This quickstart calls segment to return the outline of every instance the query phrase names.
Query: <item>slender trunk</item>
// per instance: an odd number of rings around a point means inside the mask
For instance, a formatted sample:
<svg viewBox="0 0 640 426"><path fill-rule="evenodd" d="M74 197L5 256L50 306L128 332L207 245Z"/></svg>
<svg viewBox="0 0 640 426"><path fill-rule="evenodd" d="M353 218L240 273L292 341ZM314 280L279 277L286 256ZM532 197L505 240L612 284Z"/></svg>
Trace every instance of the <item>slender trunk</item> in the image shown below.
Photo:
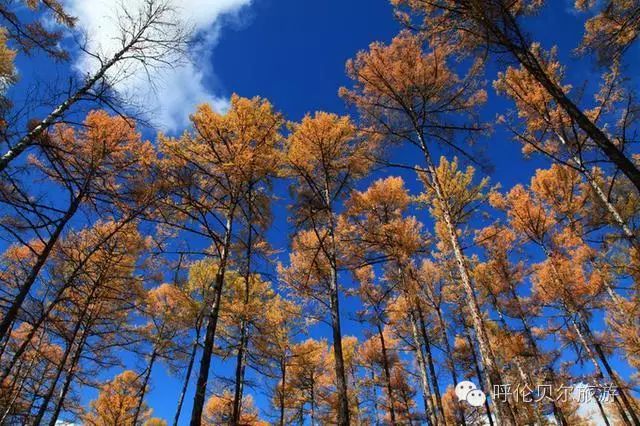
<svg viewBox="0 0 640 426"><path fill-rule="evenodd" d="M67 372L67 375L52 415L49 422L49 426L55 426L67 395L74 377L74 371L80 359L86 340L88 333L88 328L85 329L78 345Z"/></svg>
<svg viewBox="0 0 640 426"><path fill-rule="evenodd" d="M605 377L597 360L592 350L583 333L580 325L574 320L572 322L572 326L587 356L593 364L597 377L602 381ZM626 425L631 425L631 424L617 395L614 395L614 401L620 415ZM607 417L604 411L601 412L607 423L608 421Z"/></svg>
<svg viewBox="0 0 640 426"><path fill-rule="evenodd" d="M345 373L344 361L342 343L341 325L339 309L339 297L337 287L337 278L332 280L331 299L331 318L336 377L336 384L338 391L339 405L337 422L339 426L348 426L350 423L349 418L348 395ZM332 268L332 275L336 276Z"/></svg>
<svg viewBox="0 0 640 426"><path fill-rule="evenodd" d="M53 248L57 242L62 232L68 223L76 213L83 199L88 183L86 181L85 186L73 199L69 207L63 216L58 222L53 232L41 252L37 257L36 261L25 281L20 287L19 291L15 299L0 322L0 340L5 338L9 328L16 318L24 301L29 293L38 276L40 271L45 264Z"/></svg>
<svg viewBox="0 0 640 426"><path fill-rule="evenodd" d="M246 326L244 323L241 329L240 346L238 349L236 360L235 380L234 387L234 396L232 412L232 425L237 426L240 420L241 416L243 392L243 388L245 373L245 354L247 342L247 333Z"/></svg>
<svg viewBox="0 0 640 426"><path fill-rule="evenodd" d="M469 345L475 369L476 375L480 384L483 382L483 376L474 345L472 339L467 330L465 330L467 341ZM484 404L488 421L490 426L493 426L493 420L492 413L489 406L488 399L486 399Z"/></svg>
<svg viewBox="0 0 640 426"><path fill-rule="evenodd" d="M192 371L192 370L197 353L197 351L200 335L200 326L198 326L192 348L186 372L178 402L175 415L174 417L173 426L177 426L181 412L184 399L186 394Z"/></svg>
<svg viewBox="0 0 640 426"><path fill-rule="evenodd" d="M336 241L335 238L335 230L336 226L334 222L333 213L331 209L331 199L328 184L326 184L324 193L325 197L324 201L329 214L328 230L330 239L329 257L330 267L330 310L335 364L336 384L338 396L337 426L350 426L349 414L349 405L347 384L343 353L339 300Z"/></svg>
<svg viewBox="0 0 640 426"><path fill-rule="evenodd" d="M582 326L584 332L592 343L598 357L616 388L623 405L626 409L632 423L636 426L640 426L640 421L636 412L627 394L626 386L620 381L617 375L611 366L600 344L595 339L588 324L581 314L580 314Z"/></svg>
<svg viewBox="0 0 640 426"><path fill-rule="evenodd" d="M48 305L45 311L32 326L27 335L16 350L12 355L11 360L7 364L2 370L2 374L0 376L0 383L4 381L8 376L15 365L19 360L22 355L26 350L39 328L46 319L48 319L48 316L53 309L58 303L52 303Z"/></svg>
<svg viewBox="0 0 640 426"><path fill-rule="evenodd" d="M414 345L420 373L422 391L424 404L427 416L430 419L430 423L436 426L438 425L438 415L435 408L432 405L432 397L429 386L427 369L421 344L418 333L415 315L415 313L411 311L410 315Z"/></svg>
<svg viewBox="0 0 640 426"><path fill-rule="evenodd" d="M637 246L635 236L614 205L609 200L604 191L596 181L595 178L587 168L579 156L571 152L571 157L576 166L592 189L611 215L626 237L628 238L632 245ZM563 145L569 151L571 151L569 146L563 136L556 132L556 135Z"/></svg>
<svg viewBox="0 0 640 426"><path fill-rule="evenodd" d="M378 405L378 400L375 381L375 373L372 366L370 377L372 386L372 390L373 396L372 394L373 405L374 415L376 426L378 426L380 423Z"/></svg>
<svg viewBox="0 0 640 426"><path fill-rule="evenodd" d="M286 376L286 357L282 357L280 364L282 377L281 386L279 394L279 414L280 412L279 425L281 426L285 426L285 398Z"/></svg>
<svg viewBox="0 0 640 426"><path fill-rule="evenodd" d="M138 395L136 407L133 418L133 426L137 426L138 421L140 416L141 409L143 404L152 370L157 357L157 352L155 346L150 357L149 363L146 369L144 378L139 391L138 390Z"/></svg>
<svg viewBox="0 0 640 426"><path fill-rule="evenodd" d="M15 325L15 322L12 322L10 325L5 338L1 340L2 344L0 348L0 362L4 356L4 354L11 338L11 334ZM0 382L1 384L4 380L4 376L1 380L0 378Z"/></svg>
<svg viewBox="0 0 640 426"><path fill-rule="evenodd" d="M608 417L599 399L598 398L594 398L600 414L606 426L611 426L610 421L609 423Z"/></svg>
<svg viewBox="0 0 640 426"><path fill-rule="evenodd" d="M571 308L563 303L565 311L571 315L575 314L580 318L579 322L573 321L573 327L586 352L594 365L596 372L601 379L604 379L604 375L590 346L592 344L611 379L618 388L618 395L614 395L614 400L625 423L630 425L632 424L624 410L623 405L627 408L634 425L640 426L640 421L637 414L630 402L622 385L617 376L609 364L604 353L593 336L587 321L581 312ZM548 248L543 244L543 251L549 260L554 274L554 278L560 287L564 287L554 261ZM611 293L615 294L611 288ZM614 302L618 299L614 298ZM619 400L622 399L622 404Z"/></svg>
<svg viewBox="0 0 640 426"><path fill-rule="evenodd" d="M446 425L446 423L438 381L432 354L430 340L427 331L423 310L418 304L417 309L417 313L420 325L420 331L425 348L425 359L428 366L432 384L434 389L435 398L438 409L436 413L437 417L439 413L441 422Z"/></svg>
<svg viewBox="0 0 640 426"><path fill-rule="evenodd" d="M521 356L515 355L512 360L515 365L517 371L520 378L524 384L533 390L536 386L534 382L521 365ZM496 297L493 293L489 292L492 304L498 315L499 321L502 327L506 332L510 333L510 330ZM539 424L545 424L539 408L538 404L534 404L533 409ZM518 414L517 406L513 408L517 416Z"/></svg>
<svg viewBox="0 0 640 426"><path fill-rule="evenodd" d="M42 401L38 412L34 421L34 425L39 425L44 417L49 403L55 392L57 383L60 378L79 333L84 323L90 307L93 302L94 296L99 286L95 284L88 296L72 332L69 342L59 363L54 377L52 381L51 385ZM86 334L88 326L85 326L83 333L83 339Z"/></svg>
<svg viewBox="0 0 640 426"><path fill-rule="evenodd" d="M227 218L224 240L217 273L215 278L214 289L214 301L207 320L207 325L203 353L201 359L194 400L191 419L190 426L200 426L205 399L214 342L220 307L220 304L224 282L228 253L231 241L231 235L233 222L234 208L232 208Z"/></svg>
<svg viewBox="0 0 640 426"><path fill-rule="evenodd" d="M246 308L249 304L250 299L251 279L252 234L251 206L249 206L249 211L247 220L248 224L248 231L246 257L246 269L244 279L245 283L243 303L245 307L243 311L243 317L241 323L241 330L240 343L237 354L236 361L235 382L234 397L232 411L232 426L238 426L241 417L241 413L243 396L243 390L246 366L245 365L245 353L248 343L248 324L247 320L244 316L246 313ZM251 196L249 193L249 200L251 200Z"/></svg>
<svg viewBox="0 0 640 426"><path fill-rule="evenodd" d="M381 326L378 322L377 328L381 344L382 355L383 361L383 368L388 395L389 407L389 413L391 421L391 424L395 426L397 424L396 420L395 409L395 400L392 386L391 381L391 377L387 351L383 331Z"/></svg>
<svg viewBox="0 0 640 426"><path fill-rule="evenodd" d="M315 426L315 382L312 378L310 391L311 415L311 426Z"/></svg>
<svg viewBox="0 0 640 426"><path fill-rule="evenodd" d="M355 414L356 418L355 419L355 425L360 426L362 422L361 419L360 407L361 403L359 399L360 389L358 384L356 368L352 365L351 372L351 379L353 383L354 389L354 394Z"/></svg>
<svg viewBox="0 0 640 426"><path fill-rule="evenodd" d="M445 321L444 320L440 306L436 306L435 311L436 309L439 325L442 333L441 337L444 343L444 346L447 359L446 361L449 368L453 384L458 384L458 379L454 359L453 352L450 345ZM454 402L458 416L458 420L462 426L466 426L466 420L463 405L458 401Z"/></svg>
<svg viewBox="0 0 640 426"><path fill-rule="evenodd" d="M530 347L534 353L534 361L537 368L544 371L546 377L543 377L543 383L550 381L553 385L557 384L556 375L552 367L548 364L542 365L543 356L539 348L532 331L527 318L523 311L520 299L516 292L514 287L510 285L510 293L512 298L516 303L519 319L522 324L526 338ZM551 403L555 419L558 425L564 426L568 425L565 417L561 409L552 397L550 403Z"/></svg>
<svg viewBox="0 0 640 426"><path fill-rule="evenodd" d="M16 378L8 389L13 393L11 401L7 406L0 420L0 425L5 425L5 420L13 408L18 398L21 394L26 384L26 380L21 380L17 390L14 388L18 378L22 372L23 364L21 363L18 368L16 374ZM38 357L32 357L26 370L25 378L30 375L33 368Z"/></svg>
<svg viewBox="0 0 640 426"><path fill-rule="evenodd" d="M419 138L431 180L437 199L441 206L442 214L458 269L462 286L465 292L469 310L480 353L480 357L487 373L485 377L487 389L490 391L495 386L503 383L497 363L489 342L489 338L482 317L480 309L458 237L456 227L451 216L450 209L435 167L432 161L425 141L422 134L418 132ZM516 417L509 402L496 402L496 418L499 424L510 425L516 425Z"/></svg>
<svg viewBox="0 0 640 426"><path fill-rule="evenodd" d="M120 221L117 226L100 240L73 269L69 276L65 281L56 291L52 301L47 306L43 312L33 324L27 335L13 354L11 360L2 368L2 372L0 376L0 384L4 381L17 361L27 348L29 344L41 325L48 319L51 313L63 299L62 297L65 292L83 270L84 266L90 261L95 253L127 224L131 222L134 218L138 216L139 211L136 211Z"/></svg>

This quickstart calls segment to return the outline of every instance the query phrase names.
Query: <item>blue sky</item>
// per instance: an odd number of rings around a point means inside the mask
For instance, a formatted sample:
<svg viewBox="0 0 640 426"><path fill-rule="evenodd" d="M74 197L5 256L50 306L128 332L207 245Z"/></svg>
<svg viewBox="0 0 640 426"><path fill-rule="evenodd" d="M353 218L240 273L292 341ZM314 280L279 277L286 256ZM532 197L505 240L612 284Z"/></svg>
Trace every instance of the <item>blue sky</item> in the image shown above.
<svg viewBox="0 0 640 426"><path fill-rule="evenodd" d="M184 3L194 5L189 17L205 16L197 26L204 36L194 68L189 71L195 74L188 85L187 95L173 99L180 108L159 113L157 124L173 132L182 131L180 125L195 103L207 99L221 105L233 92L245 97L260 96L268 99L290 120L298 120L308 113L319 109L343 114L347 111L343 102L337 95L338 87L350 84L344 73L344 62L373 41L389 41L400 28L394 20L391 7L386 0L192 0ZM573 82L592 88L597 79L597 70L591 62L575 58L571 53L582 32L582 21L569 10L569 0L558 0L530 21L530 29L546 48L556 43L560 48L560 57L569 63L568 75ZM519 146L503 129L497 128L491 135L480 142L491 159L493 170L491 176L493 184L499 182L506 190L518 182L528 182L535 168L549 165L545 159L522 160ZM147 400L155 415L169 420L173 418L181 381L166 374L163 366L157 366L152 377L152 389ZM484 120L493 121L497 112L503 112L511 105L503 99L496 96L490 86L496 70L505 66L504 61L490 64L487 75L488 105L482 112ZM286 200L282 200L275 205L276 219L269 238L276 248L285 249L290 231L286 219ZM360 327L345 313L344 334L362 335ZM88 28L100 21L82 8L82 0L67 0L75 10L94 20ZM180 424L186 424L190 415L192 387L185 400ZM410 165L417 161L409 150L400 150L396 157ZM260 389L250 390L261 408L267 408L267 403ZM627 56L630 66L639 65L637 45ZM231 365L221 365L216 361L212 371L221 374L229 372ZM414 176L403 173L412 192L419 189ZM328 336L328 329L318 327L310 332L313 337ZM344 312L353 312L357 302L348 299L343 305ZM276 185L277 195L286 199L286 183ZM95 392L89 391L81 396L86 400L95 397ZM166 92L175 94L179 86L169 86ZM183 77L166 81L186 83ZM364 188L375 175L359 184ZM215 13L205 11L199 7L216 9ZM32 69L25 71L24 76L36 71ZM286 261L286 251L280 258Z"/></svg>

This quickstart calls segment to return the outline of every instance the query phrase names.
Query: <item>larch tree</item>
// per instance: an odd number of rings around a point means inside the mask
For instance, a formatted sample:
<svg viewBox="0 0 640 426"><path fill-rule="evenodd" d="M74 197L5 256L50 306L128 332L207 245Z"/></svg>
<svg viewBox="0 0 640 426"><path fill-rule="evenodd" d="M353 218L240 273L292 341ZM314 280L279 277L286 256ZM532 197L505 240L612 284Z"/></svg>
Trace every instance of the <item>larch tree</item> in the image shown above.
<svg viewBox="0 0 640 426"><path fill-rule="evenodd" d="M430 401L431 386L435 395L436 406L426 403L425 409L436 424L442 420L442 409L431 349L430 340L425 327L421 327L418 318L423 316L416 290L411 284L416 282L411 279L414 257L425 245L426 239L422 232L422 224L414 217L405 215L407 208L412 200L404 186L404 181L397 176L375 181L365 192L353 192L346 204L346 210L341 221L341 241L352 255L355 266L381 262L385 262L385 279L393 283L390 287L396 289L407 303L416 354L419 362L425 401ZM385 292L388 299L392 292Z"/></svg>
<svg viewBox="0 0 640 426"><path fill-rule="evenodd" d="M485 100L486 94L479 86L476 78L481 64L473 63L466 76L461 78L447 66L455 51L449 46L437 46L429 53L423 52L423 38L403 32L388 45L377 43L371 45L369 51L361 52L347 63L347 73L355 83L352 89L341 89L342 96L358 108L365 126L373 133L394 141L406 142L416 147L423 156L426 168L424 176L432 194L444 238L455 257L462 288L466 295L483 364L488 372L486 385L488 389L493 389L493 385L502 383L499 368L491 349L466 260L464 256L457 227L465 214L457 209L462 201L454 199L458 194L445 192L456 188L456 183L443 181L436 168L433 152L440 144L461 151L460 136L469 136L482 129L474 118L474 112L477 106ZM515 424L515 419L508 404L498 403L497 417L503 422Z"/></svg>
<svg viewBox="0 0 640 426"><path fill-rule="evenodd" d="M637 39L640 32L640 5L637 1L615 0L610 0L600 3L588 0L575 0L575 7L580 11L591 11L595 9L595 15L590 17L584 24L585 32L579 51L584 52L594 52L601 63L605 64L615 61L620 60L622 56Z"/></svg>
<svg viewBox="0 0 640 426"><path fill-rule="evenodd" d="M183 230L207 241L212 246L202 254L217 260L217 270L214 280L210 285L210 300L205 300L206 310L205 340L199 369L191 420L191 426L199 426L204 405L223 288L236 221L240 213L240 206L258 182L263 182L276 174L279 166L282 119L268 101L258 98L248 99L233 95L228 112L224 114L215 113L210 105L202 104L191 118L192 130L176 140L160 136L161 151L163 155L162 170L171 193L164 205L156 214L156 220L176 230Z"/></svg>
<svg viewBox="0 0 640 426"><path fill-rule="evenodd" d="M198 307L195 301L180 288L172 284L165 283L152 289L143 297L142 303L143 317L148 319L147 323L140 332L145 340L150 342L150 350L145 357L147 362L142 375L142 380L138 398L138 405L133 419L135 424L140 414L145 395L150 385L150 380L153 368L157 361L165 361L170 365L183 356L181 352L183 347L188 346L187 336L196 320L198 313Z"/></svg>
<svg viewBox="0 0 640 426"><path fill-rule="evenodd" d="M293 400L289 402L293 407L292 422L296 421L303 422L306 416L312 426L317 424L322 416L322 410L326 409L328 395L331 391L331 378L329 374L331 367L328 363L328 353L329 349L326 340L308 339L297 344L292 347L292 361L285 386L290 386L293 391L290 396Z"/></svg>
<svg viewBox="0 0 640 426"><path fill-rule="evenodd" d="M254 406L253 400L250 395L244 397L242 403L242 411L239 418L234 418L234 397L228 390L219 395L213 395L207 400L204 413L203 424L207 426L214 426L226 424L236 424L244 426L267 426L269 423L260 420L257 410Z"/></svg>
<svg viewBox="0 0 640 426"><path fill-rule="evenodd" d="M114 358L114 349L130 345L131 333L129 322L142 295L141 282L135 274L139 257L144 249L144 241L134 227L129 229L103 246L97 256L85 265L81 273L75 276L65 292L64 301L58 304L52 313L49 328L59 336L64 351L47 392L41 400L34 421L40 424L48 413L49 404L54 403L47 424L54 425L65 408L65 404L74 384L78 381L89 382L97 370L119 363ZM90 244L95 235L91 229L70 240L77 246L52 259L52 286L56 281L65 282L65 272L74 270L75 262L82 259L83 244Z"/></svg>
<svg viewBox="0 0 640 426"><path fill-rule="evenodd" d="M640 170L629 155L624 152L624 148L609 136L606 131L595 122L586 110L581 107L577 100L571 98L563 86L549 71L536 53L536 45L524 28L526 17L535 13L544 5L545 1L535 0L514 1L496 0L487 1L473 0L435 0L431 1L413 0L392 0L392 4L398 8L397 13L406 24L410 26L418 19L420 31L424 37L439 45L452 46L459 53L466 55L478 52L484 57L488 53L504 55L509 59L517 62L534 78L564 113L568 115L599 149L606 159L628 177L638 191L640 191Z"/></svg>
<svg viewBox="0 0 640 426"><path fill-rule="evenodd" d="M138 422L134 424L133 420L138 406L137 396L140 386L138 374L130 370L126 370L112 379L113 380L101 386L100 392L97 398L90 403L90 410L82 417L82 421L86 424L92 426L105 426L122 425L141 426L146 420L150 419L152 410L144 403L141 412L138 416Z"/></svg>
<svg viewBox="0 0 640 426"><path fill-rule="evenodd" d="M342 255L339 251L336 233L337 229L337 205L344 198L355 181L366 173L370 165L369 155L373 144L370 139L361 138L349 118L323 112L319 112L312 116L308 115L298 124L293 124L291 133L286 142L285 152L289 170L296 183L293 189L295 200L293 221L299 232L294 238L289 268L282 274L288 286L304 297L318 302L329 315L332 332L337 390L340 400L337 422L340 426L349 425L349 407L347 382L342 351L342 337L339 298L339 272Z"/></svg>
<svg viewBox="0 0 640 426"><path fill-rule="evenodd" d="M268 303L262 317L264 324L263 332L254 336L256 349L256 364L260 366L259 370L266 376L275 379L270 393L272 404L276 410L277 425L284 426L287 422L295 405L294 391L289 383L290 368L294 360L295 355L293 351L294 339L301 333L305 326L302 316L302 310L300 305L277 294Z"/></svg>
<svg viewBox="0 0 640 426"><path fill-rule="evenodd" d="M540 315L540 309L526 297L522 297L524 280L529 274L524 261L512 262L512 258L520 245L515 232L505 226L491 225L477 232L475 242L484 249L487 255L486 261L478 263L474 270L475 279L482 288L486 298L496 313L506 341L512 340L512 345L504 345L510 349L508 353L517 371L516 379L533 390L537 385L552 384L559 387L558 377L552 365L554 354L545 353L535 332L534 320ZM561 425L567 425L567 417L562 408L550 395L539 401L539 407L529 403L525 410L534 407L536 416L541 417L544 407L551 406L557 423ZM509 325L510 319L518 320L520 326L515 330Z"/></svg>

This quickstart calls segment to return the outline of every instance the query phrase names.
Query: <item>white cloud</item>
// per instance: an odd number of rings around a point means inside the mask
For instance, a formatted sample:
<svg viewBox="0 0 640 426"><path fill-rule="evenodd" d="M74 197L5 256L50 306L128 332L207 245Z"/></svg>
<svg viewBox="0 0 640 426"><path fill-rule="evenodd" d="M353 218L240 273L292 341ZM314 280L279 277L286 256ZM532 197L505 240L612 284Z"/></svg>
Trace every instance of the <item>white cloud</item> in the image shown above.
<svg viewBox="0 0 640 426"><path fill-rule="evenodd" d="M179 130L187 124L189 114L194 111L196 105L203 102L210 102L217 110L224 110L229 102L217 92L215 73L211 65L212 51L218 40L223 18L240 12L242 8L249 5L252 0L171 0L180 20L189 24L195 31L198 41L190 52L191 62L181 63L172 69L163 69L153 76L153 84L143 75L134 75L121 82L116 88L122 95L130 97L149 111L150 121L164 130L169 132ZM109 0L65 0L68 11L78 18L79 29L88 35L88 50L107 56L115 50L116 42L113 36L118 34L116 25L119 1ZM79 57L75 65L79 72L84 73L90 72L95 66L95 62L87 55ZM128 10L136 10L145 0L121 0Z"/></svg>

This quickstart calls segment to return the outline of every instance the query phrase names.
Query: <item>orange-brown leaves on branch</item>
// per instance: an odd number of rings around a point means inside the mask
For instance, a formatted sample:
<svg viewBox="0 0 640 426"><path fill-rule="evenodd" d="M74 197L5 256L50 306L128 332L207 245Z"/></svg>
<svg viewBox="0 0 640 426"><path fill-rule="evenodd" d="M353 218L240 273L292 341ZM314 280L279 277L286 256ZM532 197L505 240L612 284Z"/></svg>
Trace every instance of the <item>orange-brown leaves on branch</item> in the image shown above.
<svg viewBox="0 0 640 426"><path fill-rule="evenodd" d="M342 243L353 258L360 263L366 262L368 256L382 255L394 261L394 265L400 264L406 264L409 260L423 245L422 224L413 216L403 216L412 199L405 188L403 179L399 177L390 177L375 181L365 192L354 191L346 204L346 211L340 221L340 232Z"/></svg>
<svg viewBox="0 0 640 426"><path fill-rule="evenodd" d="M206 229L207 221L191 214L192 210L207 215L222 211L228 213L247 195L251 186L277 174L281 161L280 147L281 139L280 132L284 122L280 114L274 111L272 105L262 98L246 99L233 94L229 110L224 114L217 113L208 105L202 104L191 117L192 129L176 139L159 136L161 151L163 155L162 168L166 183L174 194L171 204L177 219L192 218Z"/></svg>
<svg viewBox="0 0 640 426"><path fill-rule="evenodd" d="M576 0L575 5L578 10L584 11L598 7L596 14L588 19L585 24L585 33L579 49L580 52L595 52L600 63L607 64L614 60L618 60L636 39L640 33L640 3L636 0L609 0L601 2L596 2L592 0Z"/></svg>
<svg viewBox="0 0 640 426"><path fill-rule="evenodd" d="M221 395L213 395L206 401L202 424L206 426L215 426L227 424L231 424L233 405L233 396L230 392L225 390ZM242 411L238 425L241 426L266 426L270 423L260 420L258 412L254 405L252 396L248 395L243 398L242 405Z"/></svg>
<svg viewBox="0 0 640 426"><path fill-rule="evenodd" d="M130 370L126 370L101 387L97 398L90 403L90 409L87 414L82 416L83 423L92 426L111 426L116 425L139 426L133 424L133 421L138 401L137 395L140 389L140 382L138 374ZM146 404L143 404L139 418L139 424L141 424L151 416L151 411Z"/></svg>
<svg viewBox="0 0 640 426"><path fill-rule="evenodd" d="M306 115L301 122L291 126L292 131L285 145L286 158L292 175L299 184L294 187L301 209L296 214L301 216L298 220L306 227L313 226L306 220L311 220L308 216L318 214L322 224L329 219L326 215L340 199L344 196L355 180L363 176L368 170L371 164L371 142L358 136L355 126L348 117L324 112L317 112L312 116Z"/></svg>
<svg viewBox="0 0 640 426"><path fill-rule="evenodd" d="M143 190L141 182L149 175L151 166L155 158L154 148L149 141L143 141L133 122L118 116L110 116L106 111L92 111L87 115L82 128L76 128L66 125L57 125L47 139L42 144L46 158L31 156L30 161L56 182L86 193L86 197L95 200L109 199L115 206L122 208L145 202L147 191Z"/></svg>
<svg viewBox="0 0 640 426"><path fill-rule="evenodd" d="M57 0L22 0L18 2L4 2L0 7L0 18L8 31L9 38L16 43L21 50L28 54L36 49L40 49L55 59L62 60L68 59L68 52L61 48L60 42L64 34L62 30L54 29L45 23L47 17L43 17L42 12L49 12L57 23L68 28L74 28L77 19L64 10L63 1ZM19 11L19 7L12 7L11 3L23 3L31 13L32 22L24 22L25 15L24 11Z"/></svg>
<svg viewBox="0 0 640 426"><path fill-rule="evenodd" d="M450 132L456 130L470 131L479 129L478 125L461 123L456 114L469 115L475 107L486 99L486 94L474 77L481 69L480 63L473 64L464 78L459 76L448 66L453 52L450 46L441 46L425 54L423 38L403 31L388 45L377 42L370 45L369 50L359 52L355 58L346 63L347 74L353 81L353 89L341 88L340 95L348 102L356 106L369 130L375 134L394 139L409 140L416 144L420 143L416 138L416 132L421 132L439 141L450 141Z"/></svg>

